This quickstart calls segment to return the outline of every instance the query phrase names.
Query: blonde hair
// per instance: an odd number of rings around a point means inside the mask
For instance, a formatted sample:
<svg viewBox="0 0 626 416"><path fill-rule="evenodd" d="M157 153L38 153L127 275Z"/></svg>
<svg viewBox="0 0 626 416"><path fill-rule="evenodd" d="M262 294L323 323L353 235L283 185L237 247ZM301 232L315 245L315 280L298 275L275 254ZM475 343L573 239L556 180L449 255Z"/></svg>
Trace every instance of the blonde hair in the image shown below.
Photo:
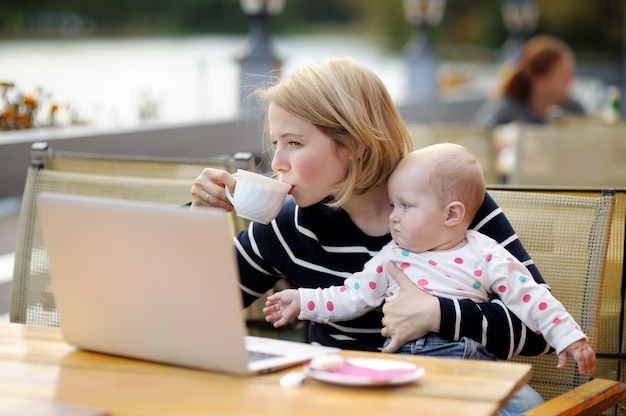
<svg viewBox="0 0 626 416"><path fill-rule="evenodd" d="M430 184L433 194L444 206L453 201L458 201L464 204L466 211L465 220L469 226L482 204L486 192L484 174L478 159L466 148L460 145L452 143L441 143L422 148L409 154L402 163L423 164L430 170Z"/></svg>
<svg viewBox="0 0 626 416"><path fill-rule="evenodd" d="M330 58L305 67L280 80L273 86L255 92L259 97L265 100L267 105L274 103L291 114L310 123L333 140L338 148L345 148L350 156L350 163L346 177L329 192L336 200L330 206L342 206L354 193L358 195L387 182L391 173L403 156L413 148L410 136L403 119L380 78L372 71L351 59L345 58Z"/></svg>

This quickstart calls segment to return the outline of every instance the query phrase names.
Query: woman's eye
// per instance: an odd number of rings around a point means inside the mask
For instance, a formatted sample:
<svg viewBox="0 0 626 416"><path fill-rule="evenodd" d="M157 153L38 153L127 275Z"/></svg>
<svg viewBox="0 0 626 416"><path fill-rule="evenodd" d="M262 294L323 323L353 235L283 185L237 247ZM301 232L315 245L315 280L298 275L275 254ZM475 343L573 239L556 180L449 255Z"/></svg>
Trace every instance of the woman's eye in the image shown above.
<svg viewBox="0 0 626 416"><path fill-rule="evenodd" d="M302 144L300 142L293 140L291 140L288 142L289 146L294 147L298 147Z"/></svg>

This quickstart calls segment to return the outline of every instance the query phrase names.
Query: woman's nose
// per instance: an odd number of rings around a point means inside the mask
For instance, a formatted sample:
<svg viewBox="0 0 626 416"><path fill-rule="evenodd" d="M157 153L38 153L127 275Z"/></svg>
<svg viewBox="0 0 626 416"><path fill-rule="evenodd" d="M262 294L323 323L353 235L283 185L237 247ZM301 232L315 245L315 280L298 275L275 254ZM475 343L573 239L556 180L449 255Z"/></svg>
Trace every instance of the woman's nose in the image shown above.
<svg viewBox="0 0 626 416"><path fill-rule="evenodd" d="M287 159L281 149L277 147L275 151L272 159L271 166L272 170L276 172L284 172L288 170L288 163Z"/></svg>

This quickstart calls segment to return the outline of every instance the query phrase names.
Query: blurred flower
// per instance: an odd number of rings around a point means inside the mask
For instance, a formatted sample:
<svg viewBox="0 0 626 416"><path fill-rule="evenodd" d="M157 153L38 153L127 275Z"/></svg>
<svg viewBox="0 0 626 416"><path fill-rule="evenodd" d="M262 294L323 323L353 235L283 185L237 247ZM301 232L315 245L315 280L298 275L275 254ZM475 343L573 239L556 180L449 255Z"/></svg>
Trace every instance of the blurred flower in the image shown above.
<svg viewBox="0 0 626 416"><path fill-rule="evenodd" d="M55 103L51 103L47 115L47 119L36 123L37 112L42 106L44 102L49 101L50 96L41 89L37 89L36 94L23 94L15 88L15 84L10 82L0 81L0 95L2 103L2 107L0 107L0 130L12 130L27 129L35 127L47 127L56 126L56 117L58 112L61 107ZM78 124L80 119L74 111L70 118L70 124ZM69 110L69 106L63 106Z"/></svg>
<svg viewBox="0 0 626 416"><path fill-rule="evenodd" d="M23 99L23 104L28 105L26 106L36 107L37 105L37 101L34 97L30 96L24 96Z"/></svg>

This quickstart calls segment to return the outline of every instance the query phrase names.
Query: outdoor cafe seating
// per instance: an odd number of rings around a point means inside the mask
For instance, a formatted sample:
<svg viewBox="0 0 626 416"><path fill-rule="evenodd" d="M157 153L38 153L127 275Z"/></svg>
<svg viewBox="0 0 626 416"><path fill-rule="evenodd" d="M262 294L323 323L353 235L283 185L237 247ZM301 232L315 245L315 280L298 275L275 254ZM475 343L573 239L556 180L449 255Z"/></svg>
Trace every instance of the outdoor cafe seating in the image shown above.
<svg viewBox="0 0 626 416"><path fill-rule="evenodd" d="M626 216L626 188L547 186L517 186L489 184L490 192L505 212L555 294L582 325L598 355L598 368L593 378L579 374L571 361L566 369L555 372L556 358L553 354L537 357L514 359L532 364L533 377L530 382L548 401L529 414L535 415L560 414L618 414L617 404L626 398L623 372L626 361L622 284L624 251L624 220ZM164 202L174 205L187 202L192 180L204 166L216 166L232 171L239 167L255 169L252 156L237 160L231 157L207 160L167 160L155 158L128 158L111 155L91 155L57 152L43 144L36 142L31 151L32 160L24 193L20 220L10 317L12 322L33 325L58 326L54 302L54 292L47 275L47 260L37 221L35 196L42 191L65 192ZM247 225L234 215L232 221L233 232ZM447 136L445 141L454 141L454 136ZM483 148L491 148L481 141Z"/></svg>

